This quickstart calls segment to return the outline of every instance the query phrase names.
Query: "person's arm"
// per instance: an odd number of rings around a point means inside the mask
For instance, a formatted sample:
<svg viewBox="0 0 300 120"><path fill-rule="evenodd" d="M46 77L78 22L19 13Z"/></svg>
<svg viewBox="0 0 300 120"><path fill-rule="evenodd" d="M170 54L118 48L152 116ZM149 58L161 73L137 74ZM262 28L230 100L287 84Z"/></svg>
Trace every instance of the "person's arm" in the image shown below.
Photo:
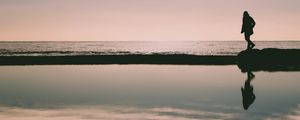
<svg viewBox="0 0 300 120"><path fill-rule="evenodd" d="M243 30L243 28L242 26L241 33L245 32Z"/></svg>
<svg viewBox="0 0 300 120"><path fill-rule="evenodd" d="M242 22L242 26L241 33L244 33L244 20L245 18L243 16Z"/></svg>
<svg viewBox="0 0 300 120"><path fill-rule="evenodd" d="M244 25L242 24L241 34L242 33L244 33Z"/></svg>
<svg viewBox="0 0 300 120"><path fill-rule="evenodd" d="M251 17L252 24L252 28L254 28L256 24L255 20Z"/></svg>
<svg viewBox="0 0 300 120"><path fill-rule="evenodd" d="M244 90L242 86L241 88L241 92L243 97L244 97Z"/></svg>
<svg viewBox="0 0 300 120"><path fill-rule="evenodd" d="M256 98L255 94L253 94L253 96L251 98L252 104Z"/></svg>

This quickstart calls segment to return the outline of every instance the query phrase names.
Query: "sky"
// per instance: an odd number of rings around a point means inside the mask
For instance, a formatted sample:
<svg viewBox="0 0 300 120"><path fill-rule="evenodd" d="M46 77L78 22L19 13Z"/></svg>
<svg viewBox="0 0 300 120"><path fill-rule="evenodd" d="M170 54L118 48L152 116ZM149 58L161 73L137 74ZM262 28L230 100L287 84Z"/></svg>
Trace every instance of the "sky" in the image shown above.
<svg viewBox="0 0 300 120"><path fill-rule="evenodd" d="M255 20L257 24L254 30L255 34L252 37L253 40L300 40L300 0L0 0L0 41L207 41L216 40L221 41L244 40L243 35L240 34L242 22L242 17L243 11L247 10Z"/></svg>

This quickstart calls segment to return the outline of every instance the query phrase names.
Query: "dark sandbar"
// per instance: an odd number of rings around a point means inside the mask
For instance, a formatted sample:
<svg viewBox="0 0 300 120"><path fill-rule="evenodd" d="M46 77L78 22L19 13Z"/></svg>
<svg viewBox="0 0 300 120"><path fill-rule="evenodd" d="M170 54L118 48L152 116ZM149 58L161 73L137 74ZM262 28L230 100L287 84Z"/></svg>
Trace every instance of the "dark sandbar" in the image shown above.
<svg viewBox="0 0 300 120"><path fill-rule="evenodd" d="M175 54L169 54L165 55L159 54L153 54L151 55L91 55L69 56L1 56L0 59L0 65L61 65L84 64L159 64L190 65L227 65L236 64L236 56L199 56L195 55Z"/></svg>
<svg viewBox="0 0 300 120"><path fill-rule="evenodd" d="M0 65L74 65L97 64L159 64L182 65L238 65L242 71L258 71L262 70L267 71L300 71L300 49L282 49L266 48L268 49L257 50L259 49L248 50L240 52L237 56L202 56L198 55L176 54L156 54L144 55L140 54L128 55L88 55L66 56L0 56Z"/></svg>
<svg viewBox="0 0 300 120"><path fill-rule="evenodd" d="M240 69L245 72L246 71L262 71L260 70L267 71L300 71L300 49L283 49L267 48L260 50L256 49L243 51L239 53L237 59L237 63Z"/></svg>

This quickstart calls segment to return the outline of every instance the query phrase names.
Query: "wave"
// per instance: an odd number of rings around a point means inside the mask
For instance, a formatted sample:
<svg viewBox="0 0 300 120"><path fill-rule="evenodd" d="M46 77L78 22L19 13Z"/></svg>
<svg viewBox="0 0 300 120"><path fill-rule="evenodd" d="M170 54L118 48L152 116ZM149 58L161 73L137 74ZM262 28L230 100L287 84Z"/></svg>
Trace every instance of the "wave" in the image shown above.
<svg viewBox="0 0 300 120"><path fill-rule="evenodd" d="M0 56L69 56L92 55L165 55L182 54L187 54L189 53L179 52L139 52L121 51L108 51L104 52L98 51L16 51L0 50ZM188 54L191 55L197 55L195 54Z"/></svg>

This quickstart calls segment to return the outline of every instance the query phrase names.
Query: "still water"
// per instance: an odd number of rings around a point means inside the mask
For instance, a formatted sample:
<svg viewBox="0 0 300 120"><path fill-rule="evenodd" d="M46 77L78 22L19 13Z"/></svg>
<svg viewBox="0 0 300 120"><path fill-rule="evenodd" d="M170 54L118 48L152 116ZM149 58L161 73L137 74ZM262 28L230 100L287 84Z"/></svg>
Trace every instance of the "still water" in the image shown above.
<svg viewBox="0 0 300 120"><path fill-rule="evenodd" d="M202 120L219 119L229 120L234 119L247 120L258 119L256 120L283 119L300 119L300 86L299 84L300 72L257 72L241 73L237 66L206 66L148 65L67 65L63 66L0 66L0 120L29 120L33 119L42 120L55 120L60 119L69 120L79 120L83 119L94 120L132 120Z"/></svg>

